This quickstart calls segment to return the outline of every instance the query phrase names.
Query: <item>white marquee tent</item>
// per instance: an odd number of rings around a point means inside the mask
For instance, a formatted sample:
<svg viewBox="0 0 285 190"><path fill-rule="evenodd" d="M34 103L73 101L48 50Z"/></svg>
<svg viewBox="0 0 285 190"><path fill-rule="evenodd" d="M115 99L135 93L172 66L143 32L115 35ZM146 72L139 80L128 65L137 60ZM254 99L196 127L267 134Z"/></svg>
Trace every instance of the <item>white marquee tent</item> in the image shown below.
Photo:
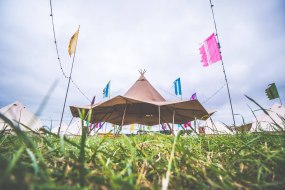
<svg viewBox="0 0 285 190"><path fill-rule="evenodd" d="M210 118L206 120L203 125L200 125L205 128L205 134L233 134L233 132L226 126L222 123L220 122L213 122L212 123L211 118Z"/></svg>
<svg viewBox="0 0 285 190"><path fill-rule="evenodd" d="M34 114L25 107L20 101L17 101L4 107L0 109L0 113L2 114L12 121L13 121L18 124L23 131L28 131L30 130L24 126L26 126L35 131L36 130L37 130L44 126L43 125L42 121L38 118L37 118L35 114ZM6 129L7 130L11 129L3 119L0 119L0 130Z"/></svg>
<svg viewBox="0 0 285 190"><path fill-rule="evenodd" d="M272 107L266 110L269 115L261 111L262 113L255 118L252 124L251 132L271 131L276 131L285 130L285 107L277 103L275 103ZM277 127L274 121L280 126L281 126L281 128Z"/></svg>
<svg viewBox="0 0 285 190"><path fill-rule="evenodd" d="M81 127L81 121L80 119L76 119L74 122L69 125L65 124L67 123L62 123L60 133L60 135L75 136L77 136L81 135L82 128ZM53 128L52 128L51 132L57 134L58 132L59 125L55 127Z"/></svg>

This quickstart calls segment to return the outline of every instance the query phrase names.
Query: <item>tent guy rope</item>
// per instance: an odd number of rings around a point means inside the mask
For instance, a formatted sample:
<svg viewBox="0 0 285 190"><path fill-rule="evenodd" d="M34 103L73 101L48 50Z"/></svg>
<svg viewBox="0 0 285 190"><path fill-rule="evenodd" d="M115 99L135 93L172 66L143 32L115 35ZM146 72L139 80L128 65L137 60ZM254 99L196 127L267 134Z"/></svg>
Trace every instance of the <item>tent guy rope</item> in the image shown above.
<svg viewBox="0 0 285 190"><path fill-rule="evenodd" d="M52 22L53 34L54 40L57 56L57 57L59 64L61 70L64 77L67 79L69 78L64 71L62 65L61 59L60 59L58 47L57 42L55 28L53 12L52 4L52 0L50 0L50 8L51 14L50 14ZM74 81L72 78L70 79L73 84L76 88L86 99L86 101L87 99L90 103L91 101L86 95L79 87Z"/></svg>

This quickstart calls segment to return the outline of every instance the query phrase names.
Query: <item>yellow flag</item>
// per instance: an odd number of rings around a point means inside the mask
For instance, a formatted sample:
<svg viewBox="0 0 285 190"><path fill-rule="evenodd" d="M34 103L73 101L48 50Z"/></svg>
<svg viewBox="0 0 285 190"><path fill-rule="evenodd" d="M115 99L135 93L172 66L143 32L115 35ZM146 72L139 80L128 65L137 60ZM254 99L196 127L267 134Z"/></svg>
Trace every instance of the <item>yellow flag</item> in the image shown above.
<svg viewBox="0 0 285 190"><path fill-rule="evenodd" d="M71 57L72 53L73 55L76 49L78 37L79 31L79 27L78 29L72 37L71 37L68 48L68 52Z"/></svg>
<svg viewBox="0 0 285 190"><path fill-rule="evenodd" d="M133 124L132 123L130 129L131 131L135 129L135 125Z"/></svg>

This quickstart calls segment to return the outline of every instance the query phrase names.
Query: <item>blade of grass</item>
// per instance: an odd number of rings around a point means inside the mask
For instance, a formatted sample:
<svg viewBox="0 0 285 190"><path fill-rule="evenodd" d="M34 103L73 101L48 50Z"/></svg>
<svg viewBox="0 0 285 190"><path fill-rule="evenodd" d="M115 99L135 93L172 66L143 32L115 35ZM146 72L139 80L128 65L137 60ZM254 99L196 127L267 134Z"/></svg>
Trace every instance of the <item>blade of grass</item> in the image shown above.
<svg viewBox="0 0 285 190"><path fill-rule="evenodd" d="M86 183L85 176L86 176L85 161L85 147L87 135L87 129L83 124L83 120L85 117L85 113L86 113L85 109L82 109L82 112L79 108L78 110L81 121L82 131L80 143L80 153L79 157L80 171L79 169L80 177L80 183L81 187L84 187ZM93 112L88 112L91 113ZM90 113L89 115L91 115Z"/></svg>
<svg viewBox="0 0 285 190"><path fill-rule="evenodd" d="M6 122L15 132L19 138L20 139L25 143L26 147L31 149L36 155L39 159L39 161L43 169L43 172L41 172L42 176L46 181L50 181L50 179L48 178L46 165L42 154L33 141L26 133L22 131L18 125L14 122L10 120L4 115L1 112L0 114L0 118Z"/></svg>
<svg viewBox="0 0 285 190"><path fill-rule="evenodd" d="M22 154L25 149L25 147L23 144L18 151L14 154L12 159L9 163L3 174L0 179L0 187L1 187L3 183L10 174L15 166L16 166L17 161L18 161Z"/></svg>
<svg viewBox="0 0 285 190"><path fill-rule="evenodd" d="M27 152L32 162L32 165L34 169L35 174L37 175L39 171L39 167L37 163L36 158L32 151L28 148L26 148L26 152Z"/></svg>
<svg viewBox="0 0 285 190"><path fill-rule="evenodd" d="M168 188L169 183L170 179L170 175L172 164L174 158L175 148L177 141L181 134L181 132L180 130L176 136L175 136L172 147L170 158L168 163L168 167L165 178L162 179L162 190L167 190Z"/></svg>

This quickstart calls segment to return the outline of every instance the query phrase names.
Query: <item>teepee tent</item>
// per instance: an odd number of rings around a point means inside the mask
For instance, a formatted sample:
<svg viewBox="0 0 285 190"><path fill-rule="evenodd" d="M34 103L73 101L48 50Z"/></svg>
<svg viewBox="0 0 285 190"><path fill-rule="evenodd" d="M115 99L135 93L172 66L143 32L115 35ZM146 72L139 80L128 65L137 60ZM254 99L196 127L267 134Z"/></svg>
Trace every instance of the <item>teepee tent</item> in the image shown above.
<svg viewBox="0 0 285 190"><path fill-rule="evenodd" d="M256 117L253 122L252 125L251 132L271 131L276 131L285 130L285 107L277 103L275 103L272 107L267 110L268 115L265 113L264 112Z"/></svg>
<svg viewBox="0 0 285 190"><path fill-rule="evenodd" d="M204 120L210 117L208 113L198 100L174 101L166 101L150 83L145 77L143 72L137 81L133 85L124 95L120 95L103 102L90 106L70 106L73 117L79 117L78 109L81 110L83 109L88 110L92 109L91 123L107 122L121 126L135 123L150 126L162 123L173 123L177 124L184 123L197 119Z"/></svg>
<svg viewBox="0 0 285 190"><path fill-rule="evenodd" d="M0 109L0 113L7 117L9 119L14 122L20 126L21 130L26 131L33 130L37 130L42 127L43 127L43 125L42 121L38 118L30 111L19 101L17 101L4 107ZM0 119L0 130L7 129L11 129L3 119Z"/></svg>

